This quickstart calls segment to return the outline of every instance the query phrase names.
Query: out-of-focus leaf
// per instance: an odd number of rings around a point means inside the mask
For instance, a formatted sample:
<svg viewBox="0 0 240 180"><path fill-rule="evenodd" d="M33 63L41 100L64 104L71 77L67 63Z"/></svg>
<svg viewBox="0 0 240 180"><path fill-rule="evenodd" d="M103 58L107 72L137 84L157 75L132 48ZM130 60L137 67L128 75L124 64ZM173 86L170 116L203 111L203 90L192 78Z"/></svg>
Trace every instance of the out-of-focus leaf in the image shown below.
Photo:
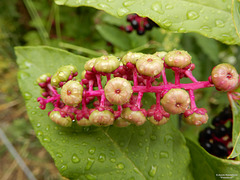
<svg viewBox="0 0 240 180"><path fill-rule="evenodd" d="M83 6L88 6L105 11L113 16L122 17L132 13L136 13L141 16L148 17L154 21L162 28L167 29L171 31L182 33L187 32L196 32L208 37L216 39L224 43L229 44L240 44L240 39L237 34L235 30L234 25L232 18L231 11L231 7L232 3L231 0L217 1L201 0L167 0L169 1L161 0L147 0L149 1L141 0L108 0L110 1L102 0L85 0L87 1L79 0L55 0L55 3L59 5L65 5L74 7Z"/></svg>
<svg viewBox="0 0 240 180"><path fill-rule="evenodd" d="M240 38L240 1L238 0L232 0L232 15L234 23L235 28L238 35Z"/></svg>

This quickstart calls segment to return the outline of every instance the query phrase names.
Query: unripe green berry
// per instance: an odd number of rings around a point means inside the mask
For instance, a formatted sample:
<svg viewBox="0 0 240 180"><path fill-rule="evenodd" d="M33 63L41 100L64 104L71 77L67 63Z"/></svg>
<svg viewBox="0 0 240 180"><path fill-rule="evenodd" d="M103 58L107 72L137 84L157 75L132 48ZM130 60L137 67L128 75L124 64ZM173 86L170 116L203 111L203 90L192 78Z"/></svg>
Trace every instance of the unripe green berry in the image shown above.
<svg viewBox="0 0 240 180"><path fill-rule="evenodd" d="M208 119L208 114L206 113L204 114L200 114L195 112L195 113L192 114L185 118L184 121L189 124L192 125L200 126L201 125L207 123Z"/></svg>
<svg viewBox="0 0 240 180"><path fill-rule="evenodd" d="M129 108L124 108L122 112L121 117L127 120L131 123L135 124L135 125L139 126L145 123L146 119L146 118L142 112L140 111L133 111Z"/></svg>
<svg viewBox="0 0 240 180"><path fill-rule="evenodd" d="M123 78L117 77L108 81L104 89L105 96L108 101L113 104L118 105L122 105L128 102L131 97L133 92L132 87L130 83L130 82Z"/></svg>
<svg viewBox="0 0 240 180"><path fill-rule="evenodd" d="M116 58L118 57L112 56L103 56L99 58L97 58L97 60L95 62L94 66L97 71L100 72L110 73L117 69L120 65L120 61Z"/></svg>
<svg viewBox="0 0 240 180"><path fill-rule="evenodd" d="M171 114L178 114L183 113L189 108L190 102L190 98L188 92L182 89L171 89L165 94L161 100L161 103L165 111Z"/></svg>
<svg viewBox="0 0 240 180"><path fill-rule="evenodd" d="M59 79L57 74L54 74L51 79L51 85L57 87L58 87L60 82L61 82L60 79Z"/></svg>
<svg viewBox="0 0 240 180"><path fill-rule="evenodd" d="M160 73L163 69L163 65L164 61L160 58L154 55L144 55L136 62L136 66L139 73L144 75L153 77Z"/></svg>
<svg viewBox="0 0 240 180"><path fill-rule="evenodd" d="M72 75L73 74L77 72L77 67L73 65L68 65L63 67L71 71Z"/></svg>
<svg viewBox="0 0 240 180"><path fill-rule="evenodd" d="M67 68L62 68L58 70L57 75L58 79L63 82L67 81L69 77L70 73L71 75L71 70L70 70Z"/></svg>
<svg viewBox="0 0 240 180"><path fill-rule="evenodd" d="M89 60L85 63L84 68L86 71L92 71L92 69L94 66L97 59L98 58L94 58L90 60Z"/></svg>
<svg viewBox="0 0 240 180"><path fill-rule="evenodd" d="M161 125L166 124L169 120L170 119L163 116L163 118L159 121L155 120L154 116L152 116L148 118L149 121L155 125Z"/></svg>
<svg viewBox="0 0 240 180"><path fill-rule="evenodd" d="M85 79L86 70L82 71L81 75L81 79Z"/></svg>
<svg viewBox="0 0 240 180"><path fill-rule="evenodd" d="M179 50L176 50L168 52L165 56L165 62L168 66L173 67L184 68L190 64L191 64L191 58L192 58L187 51Z"/></svg>
<svg viewBox="0 0 240 180"><path fill-rule="evenodd" d="M62 117L59 111L52 111L49 116L51 120L60 125L66 127L70 127L72 124L72 120L69 116L67 117Z"/></svg>
<svg viewBox="0 0 240 180"><path fill-rule="evenodd" d="M236 69L231 65L226 63L222 63L222 64L217 65L212 71L211 75L212 81L215 86L218 90L225 91L232 91L236 89L239 85L239 75Z"/></svg>
<svg viewBox="0 0 240 180"><path fill-rule="evenodd" d="M81 103L82 99L83 88L81 84L80 83L76 81L71 80L64 84L61 90L61 98L63 102L67 105L75 107L76 106L80 103Z"/></svg>
<svg viewBox="0 0 240 180"><path fill-rule="evenodd" d="M94 125L99 126L107 126L112 125L114 121L114 117L113 113L107 110L101 111L96 110L92 112L89 117L89 121Z"/></svg>
<svg viewBox="0 0 240 180"><path fill-rule="evenodd" d="M126 127L130 125L130 124L127 120L120 117L118 118L114 121L114 125L118 127Z"/></svg>
<svg viewBox="0 0 240 180"><path fill-rule="evenodd" d="M168 53L164 51L159 51L161 52L157 52L153 54L153 55L157 56L162 59L164 57L166 57L164 56Z"/></svg>
<svg viewBox="0 0 240 180"><path fill-rule="evenodd" d="M42 75L38 77L37 82L38 83L42 83L46 82L47 78L52 76L51 75L50 73L44 73L46 74L42 74Z"/></svg>
<svg viewBox="0 0 240 180"><path fill-rule="evenodd" d="M128 52L127 54L123 56L121 60L124 65L126 65L129 61L129 63L136 64L136 61L144 55L143 53L138 53Z"/></svg>
<svg viewBox="0 0 240 180"><path fill-rule="evenodd" d="M92 125L92 122L89 121L89 119L83 118L78 121L77 122L78 125L81 126L88 126Z"/></svg>

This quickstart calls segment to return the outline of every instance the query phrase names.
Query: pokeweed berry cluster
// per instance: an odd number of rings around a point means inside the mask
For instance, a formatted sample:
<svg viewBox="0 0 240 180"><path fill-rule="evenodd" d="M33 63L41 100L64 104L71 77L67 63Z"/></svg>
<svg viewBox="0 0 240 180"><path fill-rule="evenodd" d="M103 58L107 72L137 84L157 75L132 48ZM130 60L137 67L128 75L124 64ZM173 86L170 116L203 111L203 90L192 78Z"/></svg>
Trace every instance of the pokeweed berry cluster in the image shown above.
<svg viewBox="0 0 240 180"><path fill-rule="evenodd" d="M75 66L71 65L60 67L54 75L44 74L39 77L37 81L42 90L42 96L37 99L40 103L40 108L45 109L47 103L52 103L54 108L49 113L50 119L63 126L71 126L73 121L76 121L78 125L83 126L95 125L98 126L104 126L115 125L119 127L124 127L131 124L142 125L148 120L156 125L161 125L167 123L171 114L184 114L184 120L189 124L198 126L207 122L208 118L206 109L197 107L195 101L194 90L214 86L219 90L224 91L232 91L239 86L239 76L235 68L228 64L223 63L215 67L207 81L199 81L193 76L192 72L195 67L188 52L181 50L175 50L168 52L157 52L154 54L135 53L129 52L120 59L114 56L104 56L87 61L84 66L84 70L81 75L81 80L76 79L78 72ZM147 110L143 108L142 100L144 93L154 93L157 101ZM168 81L165 71L167 69L173 70L176 80L172 83ZM184 84L179 81L183 78L189 78L193 83ZM94 108L90 108L93 104Z"/></svg>
<svg viewBox="0 0 240 180"><path fill-rule="evenodd" d="M157 24L150 19L146 17L141 17L136 14L131 14L127 16L127 21L130 22L131 25L128 25L125 27L122 26L121 29L125 30L126 32L130 33L134 30L136 30L136 31L138 35L143 35L147 30L151 30L154 27L160 27Z"/></svg>
<svg viewBox="0 0 240 180"><path fill-rule="evenodd" d="M230 106L228 107L227 107L219 114L212 120L212 127L207 127L199 133L199 142L202 147L211 154L216 156L218 157L225 158L230 155L233 147L232 146L232 122L233 124L232 114Z"/></svg>

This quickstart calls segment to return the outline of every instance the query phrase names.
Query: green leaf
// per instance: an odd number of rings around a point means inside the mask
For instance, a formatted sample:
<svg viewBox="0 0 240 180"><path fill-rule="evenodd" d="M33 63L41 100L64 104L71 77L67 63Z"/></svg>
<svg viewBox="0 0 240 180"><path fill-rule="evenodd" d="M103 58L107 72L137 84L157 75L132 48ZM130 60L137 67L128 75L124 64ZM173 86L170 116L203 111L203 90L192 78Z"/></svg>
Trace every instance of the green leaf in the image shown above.
<svg viewBox="0 0 240 180"><path fill-rule="evenodd" d="M232 0L232 15L235 28L238 35L240 38L240 1L238 0Z"/></svg>
<svg viewBox="0 0 240 180"><path fill-rule="evenodd" d="M240 165L240 161L228 160L219 158L212 155L208 153L203 148L198 145L187 139L187 146L189 147L192 160L192 164L191 165L193 173L194 178L197 179L204 179L208 180L215 179L239 179Z"/></svg>
<svg viewBox="0 0 240 180"><path fill-rule="evenodd" d="M83 6L88 6L93 7L100 10L103 10L112 15L118 17L122 17L132 13L136 13L141 16L148 17L154 21L162 28L172 31L181 33L190 32L194 32L199 33L207 37L213 38L227 44L240 44L240 39L237 34L235 30L234 25L232 18L231 11L231 0L225 0L223 1L219 0L215 1L203 0L171 0L167 1L163 0L150 0L146 1L142 0L108 0L110 1L102 0L85 0L87 1L79 0L55 0L55 3L59 5L65 5L74 7Z"/></svg>
<svg viewBox="0 0 240 180"><path fill-rule="evenodd" d="M240 107L238 103L232 99L231 95L228 96L229 98L232 110L233 116L233 122L232 139L233 149L231 154L230 154L228 158L234 158L240 155Z"/></svg>
<svg viewBox="0 0 240 180"><path fill-rule="evenodd" d="M39 104L36 100L40 93L40 89L35 82L36 78L40 75L47 72L54 73L60 65L73 64L77 66L80 74L86 58L72 54L62 50L46 47L18 47L15 49L17 57L17 62L20 68L18 78L21 91L25 100L29 118L40 141L53 158L57 167L62 175L70 179L102 179L106 180L111 179L154 179L158 178L165 179L192 179L191 171L189 170L190 156L185 140L181 133L175 128L171 121L165 125L158 127L147 122L145 125L138 127L132 125L126 128L119 128L112 126L107 128L97 127L79 127L74 123L72 127L68 128L59 126L50 120L47 114L53 106L48 105L45 111L38 108ZM143 102L148 108L154 100L152 95L145 94Z"/></svg>

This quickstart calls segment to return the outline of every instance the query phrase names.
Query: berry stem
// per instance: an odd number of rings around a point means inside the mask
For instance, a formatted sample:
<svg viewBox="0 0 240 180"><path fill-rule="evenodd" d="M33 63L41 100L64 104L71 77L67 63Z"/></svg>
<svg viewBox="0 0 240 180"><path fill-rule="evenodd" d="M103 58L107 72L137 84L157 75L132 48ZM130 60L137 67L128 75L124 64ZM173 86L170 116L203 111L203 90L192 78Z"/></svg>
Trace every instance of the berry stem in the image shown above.
<svg viewBox="0 0 240 180"><path fill-rule="evenodd" d="M143 96L143 92L139 92L138 95L137 104L137 106L140 110L141 104L141 100Z"/></svg>
<svg viewBox="0 0 240 180"><path fill-rule="evenodd" d="M137 76L137 71L135 67L133 70L133 80L134 86L137 86L138 85Z"/></svg>
<svg viewBox="0 0 240 180"><path fill-rule="evenodd" d="M160 102L161 98L160 93L156 93L156 109L159 109L160 107Z"/></svg>
<svg viewBox="0 0 240 180"><path fill-rule="evenodd" d="M194 91L193 90L189 90L189 94L191 102L191 109L193 110L197 109L196 103L195 100Z"/></svg>
<svg viewBox="0 0 240 180"><path fill-rule="evenodd" d="M163 72L161 72L164 85L168 84L165 71L165 67L164 66L162 71Z"/></svg>
<svg viewBox="0 0 240 180"><path fill-rule="evenodd" d="M178 85L180 84L180 76L179 72L175 71L175 84Z"/></svg>
<svg viewBox="0 0 240 180"><path fill-rule="evenodd" d="M99 74L96 74L96 76L98 87L99 90L102 89L101 78Z"/></svg>
<svg viewBox="0 0 240 180"><path fill-rule="evenodd" d="M186 70L185 73L186 76L191 80L196 83L197 82L198 82L194 76L192 75L192 71L190 70Z"/></svg>

